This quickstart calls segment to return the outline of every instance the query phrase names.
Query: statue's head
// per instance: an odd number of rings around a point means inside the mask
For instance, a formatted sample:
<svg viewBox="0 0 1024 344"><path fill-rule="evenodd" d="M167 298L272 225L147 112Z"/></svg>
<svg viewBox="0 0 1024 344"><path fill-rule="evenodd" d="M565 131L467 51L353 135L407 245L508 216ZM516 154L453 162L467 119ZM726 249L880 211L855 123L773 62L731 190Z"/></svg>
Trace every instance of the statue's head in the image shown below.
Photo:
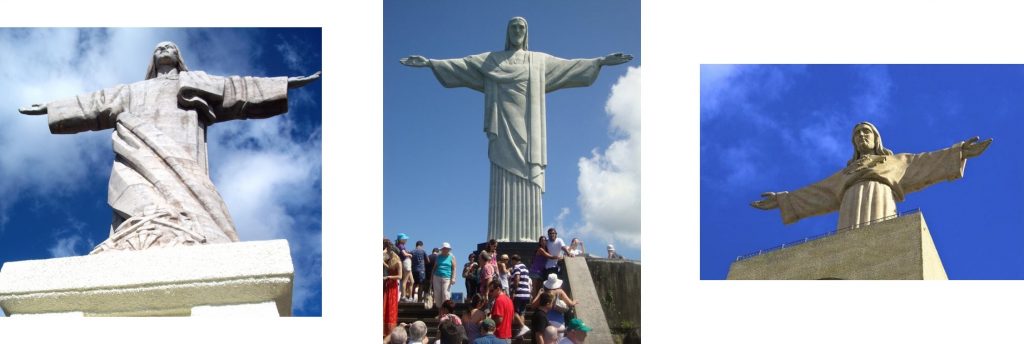
<svg viewBox="0 0 1024 344"><path fill-rule="evenodd" d="M857 161L862 155L894 155L891 150L884 148L880 134L876 127L872 124L868 122L860 122L853 128L852 139L854 150L853 158L849 162Z"/></svg>
<svg viewBox="0 0 1024 344"><path fill-rule="evenodd" d="M506 51L522 49L523 50L528 50L528 30L527 21L522 17L514 17L509 20L507 27L507 31L505 47Z"/></svg>
<svg viewBox="0 0 1024 344"><path fill-rule="evenodd" d="M146 74L146 80L157 77L157 71L159 66L168 65L172 66L180 72L187 71L188 69L184 62L177 45L172 42L167 41L157 44L154 50L153 55Z"/></svg>

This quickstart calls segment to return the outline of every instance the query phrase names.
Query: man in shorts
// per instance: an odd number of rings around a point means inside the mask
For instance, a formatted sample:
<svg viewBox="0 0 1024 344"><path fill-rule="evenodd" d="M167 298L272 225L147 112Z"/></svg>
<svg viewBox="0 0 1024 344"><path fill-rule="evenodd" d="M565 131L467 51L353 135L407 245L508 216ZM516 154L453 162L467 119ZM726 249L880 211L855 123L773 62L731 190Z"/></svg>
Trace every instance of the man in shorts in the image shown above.
<svg viewBox="0 0 1024 344"><path fill-rule="evenodd" d="M417 300L423 300L426 293L425 288L422 286L426 280L426 265L427 255L423 248L423 241L417 241L415 248L412 253L412 272L414 284L413 285L413 295L415 295Z"/></svg>

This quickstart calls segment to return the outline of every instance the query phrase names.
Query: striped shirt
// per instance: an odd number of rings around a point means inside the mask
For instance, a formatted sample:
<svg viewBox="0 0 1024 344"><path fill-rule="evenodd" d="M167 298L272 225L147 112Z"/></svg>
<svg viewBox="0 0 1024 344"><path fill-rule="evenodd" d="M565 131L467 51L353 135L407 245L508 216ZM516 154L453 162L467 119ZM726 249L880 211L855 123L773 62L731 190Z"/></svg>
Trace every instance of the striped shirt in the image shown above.
<svg viewBox="0 0 1024 344"><path fill-rule="evenodd" d="M514 298L525 299L530 299L531 281L529 275L529 271L525 265L526 264L518 263L512 269L512 273L510 277L510 284L514 282L516 276L519 276L519 283L515 289Z"/></svg>

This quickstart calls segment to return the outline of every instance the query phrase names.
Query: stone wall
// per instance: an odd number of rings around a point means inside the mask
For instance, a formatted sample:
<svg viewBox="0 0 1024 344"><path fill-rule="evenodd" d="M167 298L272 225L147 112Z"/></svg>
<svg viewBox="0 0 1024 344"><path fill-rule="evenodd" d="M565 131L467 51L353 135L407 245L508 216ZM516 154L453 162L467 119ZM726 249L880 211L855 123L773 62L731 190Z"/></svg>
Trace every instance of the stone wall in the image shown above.
<svg viewBox="0 0 1024 344"><path fill-rule="evenodd" d="M601 301L608 323L613 332L620 333L627 328L639 328L641 324L641 264L637 261L604 259L600 258L586 258L587 263L598 295Z"/></svg>

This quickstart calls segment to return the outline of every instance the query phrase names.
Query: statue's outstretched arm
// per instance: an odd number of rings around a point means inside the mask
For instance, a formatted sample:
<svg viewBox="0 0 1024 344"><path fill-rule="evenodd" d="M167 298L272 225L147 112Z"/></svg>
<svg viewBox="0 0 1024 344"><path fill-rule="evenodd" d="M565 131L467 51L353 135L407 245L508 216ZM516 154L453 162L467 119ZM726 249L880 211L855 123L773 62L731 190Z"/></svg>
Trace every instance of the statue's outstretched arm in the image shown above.
<svg viewBox="0 0 1024 344"><path fill-rule="evenodd" d="M962 150L963 158L967 159L979 156L987 149L992 142L992 138L987 139L979 142L980 138L976 136L966 141L963 145Z"/></svg>
<svg viewBox="0 0 1024 344"><path fill-rule="evenodd" d="M47 106L46 104L33 104L23 108L19 108L19 112L26 115L44 115L48 113Z"/></svg>
<svg viewBox="0 0 1024 344"><path fill-rule="evenodd" d="M634 56L627 54L622 53L618 51L617 53L613 53L603 57L599 59L601 65L616 65L628 62L632 60Z"/></svg>
<svg viewBox="0 0 1024 344"><path fill-rule="evenodd" d="M429 66L429 59L419 55L410 55L410 56L400 59L400 63L407 66L414 67L425 67Z"/></svg>
<svg viewBox="0 0 1024 344"><path fill-rule="evenodd" d="M299 77L288 77L287 88L289 89L298 88L318 79L321 77L321 71L317 71L317 72L309 76Z"/></svg>
<svg viewBox="0 0 1024 344"><path fill-rule="evenodd" d="M762 199L752 202L751 205L756 208L764 210L769 210L774 209L779 207L779 203L777 195L780 193L772 192L768 192L761 194Z"/></svg>

